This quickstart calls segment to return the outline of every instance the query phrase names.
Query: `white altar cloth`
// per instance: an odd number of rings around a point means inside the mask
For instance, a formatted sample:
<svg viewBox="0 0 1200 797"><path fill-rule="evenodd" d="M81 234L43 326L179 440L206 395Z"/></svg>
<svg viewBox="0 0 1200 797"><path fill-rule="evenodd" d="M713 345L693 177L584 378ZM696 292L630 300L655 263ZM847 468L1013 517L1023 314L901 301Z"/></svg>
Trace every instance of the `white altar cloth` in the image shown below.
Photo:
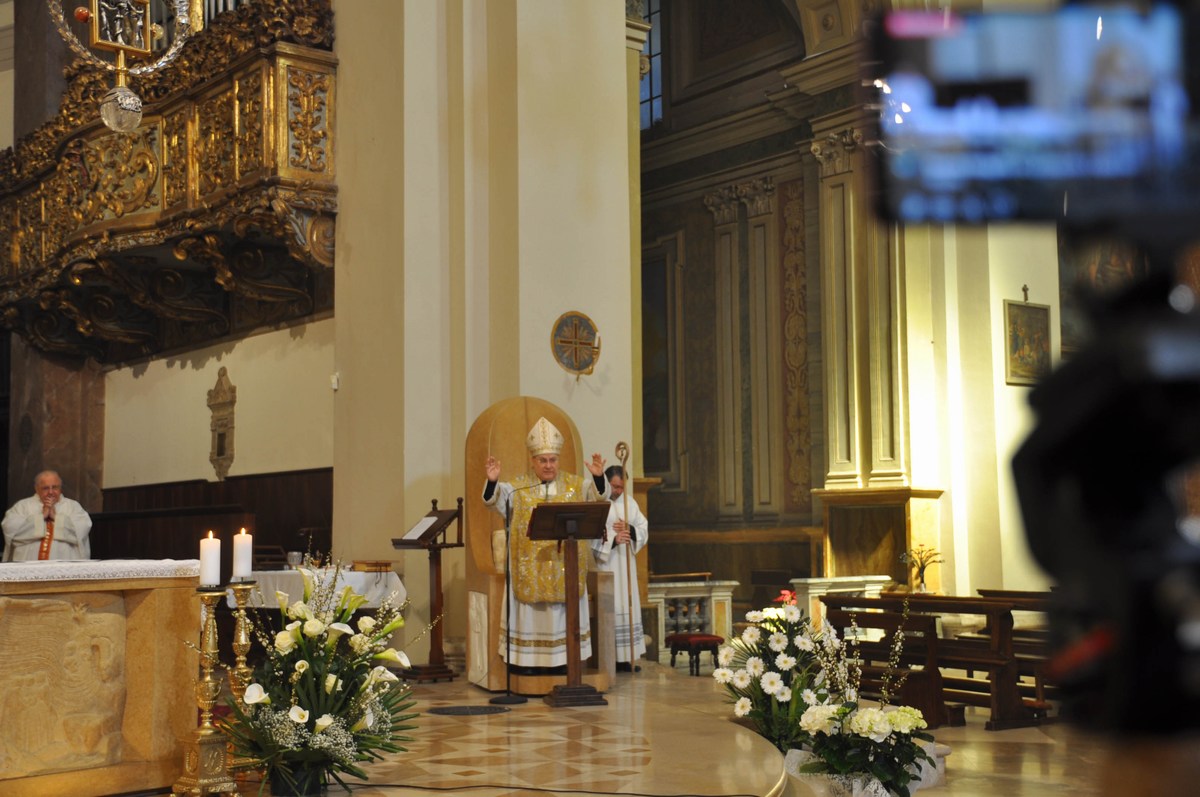
<svg viewBox="0 0 1200 797"><path fill-rule="evenodd" d="M348 585L357 593L366 598L366 608L377 608L388 595L395 593L393 603L398 606L406 599L406 589L396 572L365 572L343 569L339 572L335 592ZM277 607L275 592L288 593L290 604L303 598L303 578L298 570L274 570L269 571L253 571L250 577L257 584L250 594L249 605L253 607ZM227 605L232 608L236 606L231 589L227 596ZM333 574L333 570L316 571L323 575Z"/></svg>
<svg viewBox="0 0 1200 797"><path fill-rule="evenodd" d="M157 578L195 578L199 576L199 559L178 560L166 559L162 560L56 560L0 563L0 582L91 580Z"/></svg>

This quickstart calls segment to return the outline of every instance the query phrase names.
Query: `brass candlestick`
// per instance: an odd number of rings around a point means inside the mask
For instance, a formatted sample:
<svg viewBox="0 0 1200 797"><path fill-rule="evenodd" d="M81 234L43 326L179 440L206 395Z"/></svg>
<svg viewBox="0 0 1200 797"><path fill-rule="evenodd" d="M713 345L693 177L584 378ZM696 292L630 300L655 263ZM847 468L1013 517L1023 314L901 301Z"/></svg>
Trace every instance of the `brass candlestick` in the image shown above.
<svg viewBox="0 0 1200 797"><path fill-rule="evenodd" d="M241 701L252 676L252 669L246 664L246 658L251 646L249 627L246 610L250 593L257 583L253 581L243 581L229 585L234 594L236 604L234 636L232 646L235 656L235 665L229 672L230 688L236 700Z"/></svg>
<svg viewBox="0 0 1200 797"><path fill-rule="evenodd" d="M196 703L201 710L200 724L186 748L184 758L184 775L173 785L172 797L201 797L212 794L241 797L228 772L226 757L226 741L223 734L212 723L212 712L220 692L220 681L213 676L213 670L218 661L218 646L215 613L219 600L225 596L225 591L202 587L198 591L204 610L204 621L201 632L200 661L203 675L195 686Z"/></svg>

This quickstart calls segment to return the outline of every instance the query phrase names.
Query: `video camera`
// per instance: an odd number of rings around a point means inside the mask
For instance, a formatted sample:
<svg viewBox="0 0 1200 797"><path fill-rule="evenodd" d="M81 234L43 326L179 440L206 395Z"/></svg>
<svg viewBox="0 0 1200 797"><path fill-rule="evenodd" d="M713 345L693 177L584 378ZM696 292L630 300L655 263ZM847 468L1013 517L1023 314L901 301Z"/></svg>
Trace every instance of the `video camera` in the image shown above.
<svg viewBox="0 0 1200 797"><path fill-rule="evenodd" d="M1191 291L1175 283L1174 260L1200 222L1199 19L1175 6L1070 5L1050 12L963 15L948 11L897 11L872 24L868 79L879 114L873 187L881 216L902 223L989 223L1016 220L1055 221L1073 232L1103 227L1128 236L1148 253L1149 274L1116 296L1091 298L1092 339L1030 393L1038 424L1014 458L1013 467L1027 538L1035 558L1056 580L1051 671L1066 700L1064 711L1084 722L1125 732L1167 733L1196 726L1200 699L1200 540L1182 516L1177 486L1183 469L1200 458L1200 320Z"/></svg>

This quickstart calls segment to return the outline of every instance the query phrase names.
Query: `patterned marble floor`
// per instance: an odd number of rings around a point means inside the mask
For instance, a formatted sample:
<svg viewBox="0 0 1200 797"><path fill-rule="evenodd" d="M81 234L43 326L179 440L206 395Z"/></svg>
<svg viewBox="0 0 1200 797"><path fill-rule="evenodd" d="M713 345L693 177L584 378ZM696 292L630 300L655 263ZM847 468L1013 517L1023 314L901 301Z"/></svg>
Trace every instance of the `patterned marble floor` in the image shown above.
<svg viewBox="0 0 1200 797"><path fill-rule="evenodd" d="M730 708L704 668L702 677L689 677L684 666L677 669L646 663L641 674L621 674L607 696L608 706L554 709L535 698L502 714L465 716L428 715L431 707L488 705L491 694L461 682L416 685L420 725L407 753L370 767L370 783L353 786L353 794L363 797L413 797L417 795L452 794L473 797L581 797L585 795L627 795L655 797L694 797L737 796L808 797L808 792L783 774L782 755L757 735L730 720ZM1121 760L1110 744L1063 724L1003 731L985 731L986 710L968 709L966 727L936 729L934 738L950 747L945 783L919 792L920 797L1020 797L1031 796L1087 797L1200 793L1200 789L1166 792L1122 785L1112 766ZM242 794L256 794L252 784L245 784Z"/></svg>

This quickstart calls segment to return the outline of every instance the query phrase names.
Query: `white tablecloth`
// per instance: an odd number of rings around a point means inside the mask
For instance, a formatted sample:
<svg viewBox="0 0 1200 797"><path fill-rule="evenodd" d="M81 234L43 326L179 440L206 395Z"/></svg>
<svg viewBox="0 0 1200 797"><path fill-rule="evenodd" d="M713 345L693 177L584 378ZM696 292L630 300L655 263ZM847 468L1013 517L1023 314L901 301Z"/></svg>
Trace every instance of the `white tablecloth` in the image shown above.
<svg viewBox="0 0 1200 797"><path fill-rule="evenodd" d="M199 559L168 560L54 560L7 563L0 564L0 581L39 581L94 580L149 578L196 578L199 574Z"/></svg>
<svg viewBox="0 0 1200 797"><path fill-rule="evenodd" d="M399 576L393 572L363 572L342 569L339 574L335 591L339 591L347 584L367 599L365 606L376 609L389 594L396 593L393 603L398 606L406 599L406 590ZM256 582L256 587L251 593L249 605L257 607L277 607L276 595L276 591L288 593L290 604L303 598L303 579L299 571L285 570L271 571L252 571L251 578ZM227 606L236 607L231 589L227 596ZM333 570L319 572L332 575Z"/></svg>

